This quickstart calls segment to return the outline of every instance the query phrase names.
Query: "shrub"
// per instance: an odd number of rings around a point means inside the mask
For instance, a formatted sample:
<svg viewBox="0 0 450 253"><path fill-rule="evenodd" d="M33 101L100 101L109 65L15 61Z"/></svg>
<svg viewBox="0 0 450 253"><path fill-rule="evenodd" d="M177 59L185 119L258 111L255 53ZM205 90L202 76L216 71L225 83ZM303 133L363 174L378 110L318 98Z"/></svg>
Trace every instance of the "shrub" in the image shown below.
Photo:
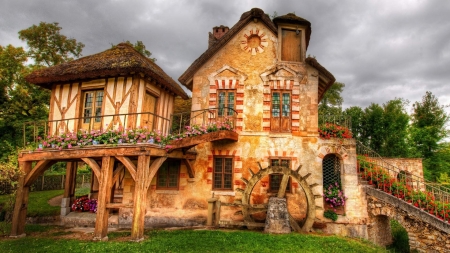
<svg viewBox="0 0 450 253"><path fill-rule="evenodd" d="M328 210L324 212L324 217L328 218L334 221L336 221L338 219L338 215L332 210Z"/></svg>

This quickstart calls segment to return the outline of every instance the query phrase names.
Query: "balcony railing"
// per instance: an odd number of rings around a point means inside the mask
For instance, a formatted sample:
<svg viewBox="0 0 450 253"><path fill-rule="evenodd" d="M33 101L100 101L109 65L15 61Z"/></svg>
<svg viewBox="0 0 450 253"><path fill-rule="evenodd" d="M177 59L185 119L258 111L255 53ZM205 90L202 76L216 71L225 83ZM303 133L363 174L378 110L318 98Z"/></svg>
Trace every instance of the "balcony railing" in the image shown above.
<svg viewBox="0 0 450 253"><path fill-rule="evenodd" d="M229 124L233 129L236 125L236 111L230 108L210 108L212 109L199 110L171 115L169 119L153 113L146 112L142 113L119 114L95 116L55 120L26 122L23 126L23 141L24 147L27 143L38 142L38 137L55 136L70 132L76 132L79 130L89 131L94 130L107 131L113 129L126 129L145 128L156 131L160 131L162 135L175 134L179 134L184 132L187 126L199 125L200 126L207 126L212 123L220 126L220 124Z"/></svg>
<svg viewBox="0 0 450 253"><path fill-rule="evenodd" d="M344 127L348 128L351 132L351 126L352 128L351 121L351 117L344 115L319 115L318 119L319 127L324 124L329 123L335 124L335 125Z"/></svg>

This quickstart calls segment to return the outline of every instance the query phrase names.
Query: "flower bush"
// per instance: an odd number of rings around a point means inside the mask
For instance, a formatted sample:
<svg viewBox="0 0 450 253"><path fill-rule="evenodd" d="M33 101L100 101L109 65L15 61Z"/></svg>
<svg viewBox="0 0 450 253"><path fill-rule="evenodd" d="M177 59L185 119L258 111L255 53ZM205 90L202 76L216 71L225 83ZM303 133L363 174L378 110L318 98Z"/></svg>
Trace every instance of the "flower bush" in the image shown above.
<svg viewBox="0 0 450 253"><path fill-rule="evenodd" d="M330 184L326 189L325 187L324 192L323 196L327 204L336 211L336 207L344 206L347 198L344 194L338 182L333 183L335 184Z"/></svg>
<svg viewBox="0 0 450 253"><path fill-rule="evenodd" d="M321 138L326 139L334 138L347 139L352 138L352 134L348 128L346 127L337 125L333 123L324 123L326 124L321 124L319 127L319 134Z"/></svg>
<svg viewBox="0 0 450 253"><path fill-rule="evenodd" d="M413 181L406 179L398 179L393 177L385 170L372 163L364 156L358 156L359 168L359 172L362 179L367 180L369 184L373 185L378 189L383 191L409 203L431 214L444 221L450 222L450 204L448 201L436 200L435 196L432 192L424 191L418 186L414 187Z"/></svg>
<svg viewBox="0 0 450 253"><path fill-rule="evenodd" d="M146 128L126 129L121 128L117 129L109 129L105 131L99 130L94 130L88 131L84 130L80 130L76 132L63 133L55 136L50 135L44 138L38 136L38 150L49 148L55 148L60 150L65 149L70 149L76 147L83 147L92 145L103 144L115 145L122 144L138 144L145 143L161 145L167 150L172 147L168 144L172 141L222 130L227 130L234 131L232 121L226 117L224 120L210 123L206 125L199 126L201 125L186 126L184 132L180 134L162 134L160 130L152 131Z"/></svg>
<svg viewBox="0 0 450 253"><path fill-rule="evenodd" d="M97 211L97 200L95 199L89 199L86 195L75 200L71 207L72 212L73 211L86 212L91 212L96 213Z"/></svg>

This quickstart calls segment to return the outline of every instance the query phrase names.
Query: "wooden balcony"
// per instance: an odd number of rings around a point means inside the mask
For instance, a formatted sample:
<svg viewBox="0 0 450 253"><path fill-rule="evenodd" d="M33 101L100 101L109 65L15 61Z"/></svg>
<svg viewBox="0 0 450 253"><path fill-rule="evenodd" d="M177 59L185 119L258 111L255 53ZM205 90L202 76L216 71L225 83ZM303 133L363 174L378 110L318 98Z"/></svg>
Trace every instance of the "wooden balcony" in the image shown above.
<svg viewBox="0 0 450 253"><path fill-rule="evenodd" d="M64 194L62 208L70 208L70 204L74 197L77 162L84 162L92 168L93 174L98 186L98 207L94 235L94 240L103 240L107 239L108 218L110 210L121 206L112 202L114 198L114 187L118 181L119 175L123 174L126 170L134 181L133 201L132 239L138 241L143 238L144 221L147 203L147 195L150 184L163 162L169 158L181 160L186 166L190 178L195 177L195 171L190 162L196 158L196 153L187 150L201 143L221 140L238 141L238 134L231 129L235 124L235 116L222 108L217 110L204 110L183 114L166 119L150 113L106 115L85 118L69 119L29 123L24 126L24 143L31 141L39 142L44 146L31 150L21 151L18 159L20 168L23 173L19 181L13 216L11 236L22 236L24 231L28 201L29 188L38 176L57 162L62 161L67 162ZM120 134L129 133L135 126L140 131L138 136L120 141L116 138L103 138L99 145L89 138L84 138L80 132L87 134L94 130L93 135L96 139L99 135ZM74 145L69 146L56 143L54 149L49 143L45 144L40 136L47 141L54 136L59 136L61 142L73 141ZM178 139L171 142L161 140L169 134L175 134ZM184 135L182 129L192 130ZM157 140L149 141L152 136ZM81 129L82 124L88 128ZM145 125L138 125L144 121ZM89 124L99 122L101 124Z"/></svg>

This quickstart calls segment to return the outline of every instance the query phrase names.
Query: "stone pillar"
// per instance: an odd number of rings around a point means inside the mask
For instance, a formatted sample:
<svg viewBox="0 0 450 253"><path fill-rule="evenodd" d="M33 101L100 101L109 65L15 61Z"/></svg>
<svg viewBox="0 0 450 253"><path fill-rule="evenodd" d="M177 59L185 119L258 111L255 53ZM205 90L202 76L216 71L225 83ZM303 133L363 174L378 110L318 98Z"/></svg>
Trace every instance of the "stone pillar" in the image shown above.
<svg viewBox="0 0 450 253"><path fill-rule="evenodd" d="M291 229L289 221L289 212L288 214L286 199L284 198L273 197L269 199L269 200L267 213L264 232L269 233L282 234L291 232Z"/></svg>

